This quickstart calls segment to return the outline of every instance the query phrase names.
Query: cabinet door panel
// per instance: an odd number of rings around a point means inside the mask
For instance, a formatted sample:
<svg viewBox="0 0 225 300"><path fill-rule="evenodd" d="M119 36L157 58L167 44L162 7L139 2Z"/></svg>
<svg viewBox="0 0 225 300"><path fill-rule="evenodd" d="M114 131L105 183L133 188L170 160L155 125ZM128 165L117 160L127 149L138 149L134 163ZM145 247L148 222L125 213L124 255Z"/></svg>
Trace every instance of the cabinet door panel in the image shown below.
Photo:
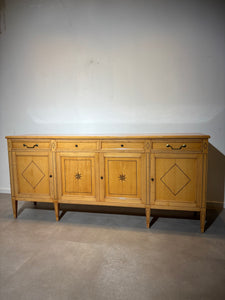
<svg viewBox="0 0 225 300"><path fill-rule="evenodd" d="M202 162L201 155L190 155L163 155L158 154L152 155L151 164L151 176L153 180L151 186L151 204L160 205L185 206L196 207L200 207L201 199L201 184Z"/></svg>
<svg viewBox="0 0 225 300"><path fill-rule="evenodd" d="M146 191L144 171L145 172L145 154L126 154L104 154L103 163L104 171L101 172L104 173L104 190L104 201L109 202L117 202L121 204L130 203L136 203L140 204L145 203Z"/></svg>
<svg viewBox="0 0 225 300"><path fill-rule="evenodd" d="M29 197L32 193L32 197L44 198L50 198L52 193L50 183L50 176L52 167L51 166L51 152L37 152L35 151L25 152L13 152L13 160L15 187L15 191L16 197Z"/></svg>
<svg viewBox="0 0 225 300"><path fill-rule="evenodd" d="M67 153L58 153L57 156L57 163L58 185L58 190L59 198L63 200L67 199L72 201L72 199L80 199L82 202L82 198L96 201L96 166L97 154L87 153L89 154L81 153L76 154L74 153L69 154Z"/></svg>
<svg viewBox="0 0 225 300"><path fill-rule="evenodd" d="M75 194L81 194L92 195L94 191L94 189L92 192L92 187L94 187L93 183L92 185L93 173L92 175L93 169L92 165L93 163L93 158L83 158L85 159L77 158L63 158L62 160L63 168L62 166L63 176L63 190L64 194L70 193Z"/></svg>
<svg viewBox="0 0 225 300"><path fill-rule="evenodd" d="M108 196L113 196L118 197L122 196L131 197L140 197L140 181L137 179L140 178L140 164L139 160L132 160L123 158L122 160L114 159L112 158L107 160L106 169L106 179L107 177L106 194Z"/></svg>

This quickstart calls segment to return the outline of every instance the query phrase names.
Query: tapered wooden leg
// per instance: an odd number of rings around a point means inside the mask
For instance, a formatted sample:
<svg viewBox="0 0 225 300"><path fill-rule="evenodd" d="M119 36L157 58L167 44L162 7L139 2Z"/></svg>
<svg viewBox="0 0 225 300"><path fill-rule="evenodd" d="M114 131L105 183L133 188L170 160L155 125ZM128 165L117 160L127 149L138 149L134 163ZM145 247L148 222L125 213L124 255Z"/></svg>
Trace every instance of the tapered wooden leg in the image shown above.
<svg viewBox="0 0 225 300"><path fill-rule="evenodd" d="M149 228L150 226L150 207L146 207L145 211L146 215L146 227Z"/></svg>
<svg viewBox="0 0 225 300"><path fill-rule="evenodd" d="M59 221L59 204L56 200L54 203L54 207L56 219L56 221Z"/></svg>
<svg viewBox="0 0 225 300"><path fill-rule="evenodd" d="M12 197L11 201L12 199L12 205L14 218L17 218L17 213L18 201L16 200Z"/></svg>
<svg viewBox="0 0 225 300"><path fill-rule="evenodd" d="M206 209L202 209L200 212L200 218L201 232L204 233L205 229L205 225L206 213Z"/></svg>

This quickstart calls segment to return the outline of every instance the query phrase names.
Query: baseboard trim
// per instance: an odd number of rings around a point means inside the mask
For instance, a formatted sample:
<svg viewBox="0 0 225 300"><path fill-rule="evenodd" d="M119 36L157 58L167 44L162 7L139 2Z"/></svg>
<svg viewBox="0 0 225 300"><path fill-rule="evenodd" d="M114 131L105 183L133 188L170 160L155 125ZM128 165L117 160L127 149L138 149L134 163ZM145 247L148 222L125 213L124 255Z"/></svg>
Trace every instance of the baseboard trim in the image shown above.
<svg viewBox="0 0 225 300"><path fill-rule="evenodd" d="M11 193L10 188L0 188L0 193L5 193L10 194Z"/></svg>

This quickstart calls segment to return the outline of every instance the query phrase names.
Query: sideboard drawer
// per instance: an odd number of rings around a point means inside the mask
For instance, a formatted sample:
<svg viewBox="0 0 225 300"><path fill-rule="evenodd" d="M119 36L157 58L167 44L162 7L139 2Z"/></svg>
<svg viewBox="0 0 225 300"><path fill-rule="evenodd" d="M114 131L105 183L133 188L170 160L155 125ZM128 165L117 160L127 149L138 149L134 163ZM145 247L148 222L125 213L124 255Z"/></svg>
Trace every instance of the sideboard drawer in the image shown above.
<svg viewBox="0 0 225 300"><path fill-rule="evenodd" d="M145 144L144 142L128 141L115 141L117 142L109 141L103 141L101 144L101 149L104 150L119 150L117 149L124 150L144 150L145 146Z"/></svg>
<svg viewBox="0 0 225 300"><path fill-rule="evenodd" d="M75 140L71 141L58 141L57 144L57 149L60 150L78 150L76 151L85 150L97 150L97 141L92 141L90 142L86 141L82 141Z"/></svg>
<svg viewBox="0 0 225 300"><path fill-rule="evenodd" d="M31 140L23 140L21 141L13 141L12 144L12 148L15 149L27 149L31 150L36 149L34 150L41 149L49 149L50 147L50 141L45 141Z"/></svg>
<svg viewBox="0 0 225 300"><path fill-rule="evenodd" d="M164 151L169 152L178 151L183 152L185 151L190 152L188 151L201 152L202 150L202 142L199 140L195 141L185 140L176 140L170 139L166 140L167 139L163 140L153 141L152 146L152 150Z"/></svg>

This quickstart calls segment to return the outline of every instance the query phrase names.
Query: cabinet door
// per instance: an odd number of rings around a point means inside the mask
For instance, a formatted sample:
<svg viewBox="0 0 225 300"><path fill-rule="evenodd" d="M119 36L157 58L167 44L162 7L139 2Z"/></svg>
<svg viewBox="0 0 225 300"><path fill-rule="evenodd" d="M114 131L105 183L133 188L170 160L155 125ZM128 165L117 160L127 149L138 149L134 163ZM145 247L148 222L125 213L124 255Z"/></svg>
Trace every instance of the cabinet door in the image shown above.
<svg viewBox="0 0 225 300"><path fill-rule="evenodd" d="M48 201L53 199L52 164L52 156L50 151L14 151L13 154L13 171L15 195L18 199L20 198L26 200L32 197L32 199L37 198L35 201Z"/></svg>
<svg viewBox="0 0 225 300"><path fill-rule="evenodd" d="M201 206L202 188L202 156L198 154L153 154L151 156L151 195L150 200L152 207L157 206L169 206L166 208L175 207L179 209L197 208Z"/></svg>
<svg viewBox="0 0 225 300"><path fill-rule="evenodd" d="M98 197L98 188L96 180L97 168L98 154L94 153L67 153L63 152L57 154L57 171L58 193L58 197L61 202L76 203L82 203L82 201L96 201Z"/></svg>
<svg viewBox="0 0 225 300"><path fill-rule="evenodd" d="M101 169L100 173L101 177L101 187L100 189L101 193L100 197L102 201L113 203L123 206L134 206L141 207L145 204L146 198L146 159L145 154L137 153L139 154L131 153L104 153L101 157Z"/></svg>

